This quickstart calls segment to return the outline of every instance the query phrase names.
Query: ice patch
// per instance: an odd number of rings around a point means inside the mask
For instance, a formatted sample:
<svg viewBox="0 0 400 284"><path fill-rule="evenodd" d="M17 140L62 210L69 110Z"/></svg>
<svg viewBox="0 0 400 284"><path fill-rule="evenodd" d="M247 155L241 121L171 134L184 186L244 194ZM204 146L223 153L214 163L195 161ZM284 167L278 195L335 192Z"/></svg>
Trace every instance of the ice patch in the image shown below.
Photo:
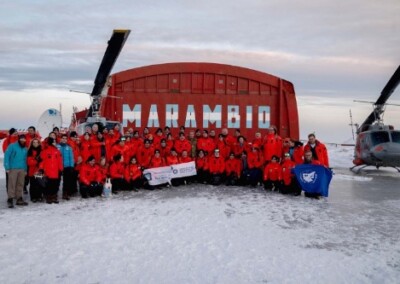
<svg viewBox="0 0 400 284"><path fill-rule="evenodd" d="M363 181L370 181L374 178L372 177L359 176L351 175L339 174L335 174L334 177L337 180L346 180Z"/></svg>

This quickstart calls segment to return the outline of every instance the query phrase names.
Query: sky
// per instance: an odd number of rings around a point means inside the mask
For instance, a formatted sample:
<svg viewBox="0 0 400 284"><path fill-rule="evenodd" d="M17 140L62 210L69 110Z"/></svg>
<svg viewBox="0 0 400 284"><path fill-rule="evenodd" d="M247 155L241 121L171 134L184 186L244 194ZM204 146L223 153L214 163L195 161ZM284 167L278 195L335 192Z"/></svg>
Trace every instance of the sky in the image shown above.
<svg viewBox="0 0 400 284"><path fill-rule="evenodd" d="M61 108L65 125L70 121L73 106L83 109L91 104L87 94L69 92L73 90L90 92L100 63L113 29L122 28L132 30L130 35L111 73L142 66L171 62L213 62L240 66L271 74L292 82L295 87L299 112L300 138L306 138L307 134L313 132L321 141L343 143L352 138L349 113L351 108L354 123L362 123L372 110L372 104L352 102L356 100L376 101L381 91L400 63L400 0L349 0L345 1L309 0L290 1L286 0L205 0L201 1L171 0L87 1L16 0L3 3L0 12L0 129L21 128L36 124L41 113L48 108ZM384 121L400 128L399 106L387 105ZM400 87L390 98L389 103L400 104Z"/></svg>

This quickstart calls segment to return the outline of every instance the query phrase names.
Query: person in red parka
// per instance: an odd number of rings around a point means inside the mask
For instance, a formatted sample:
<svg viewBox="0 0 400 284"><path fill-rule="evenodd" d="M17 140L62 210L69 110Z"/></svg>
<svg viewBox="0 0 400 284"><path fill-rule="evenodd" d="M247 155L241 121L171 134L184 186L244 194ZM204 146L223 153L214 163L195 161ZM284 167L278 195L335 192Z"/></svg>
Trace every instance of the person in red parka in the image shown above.
<svg viewBox="0 0 400 284"><path fill-rule="evenodd" d="M230 186L231 185L237 185L241 175L241 163L239 159L235 157L235 156L234 152L231 152L228 159L227 159L225 163L226 181L226 185Z"/></svg>
<svg viewBox="0 0 400 284"><path fill-rule="evenodd" d="M280 192L283 194L291 194L297 196L301 194L301 189L294 174L292 173L292 169L295 168L296 164L291 158L291 156L289 153L285 153L284 158L281 165L281 171L282 183L280 188Z"/></svg>
<svg viewBox="0 0 400 284"><path fill-rule="evenodd" d="M80 154L82 158L83 161L87 161L88 157L92 155L92 144L91 137L89 132L85 132L83 136L83 137L80 138L81 141L80 146Z"/></svg>
<svg viewBox="0 0 400 284"><path fill-rule="evenodd" d="M264 160L267 163L271 160L272 156L282 157L283 144L282 139L277 133L277 130L275 126L270 126L267 134L264 138L263 144L263 148Z"/></svg>
<svg viewBox="0 0 400 284"><path fill-rule="evenodd" d="M145 139L144 144L144 146L139 149L136 156L137 158L138 163L145 169L149 168L150 163L153 155L154 155L154 150L155 150L152 146L150 141L151 140Z"/></svg>
<svg viewBox="0 0 400 284"><path fill-rule="evenodd" d="M97 166L95 157L92 154L82 166L80 170L79 179L80 187L80 191L82 198L85 198L99 196L102 194L103 185L101 183L101 176L98 165Z"/></svg>
<svg viewBox="0 0 400 284"><path fill-rule="evenodd" d="M124 162L128 163L129 161L129 148L126 144L126 137L121 137L116 144L112 146L111 153L112 157L115 157L115 155L120 154L123 156L124 160Z"/></svg>
<svg viewBox="0 0 400 284"><path fill-rule="evenodd" d="M211 138L208 136L208 132L207 130L203 130L203 137L197 140L197 149L199 150L203 150L208 155L212 155L213 152L216 146L215 141Z"/></svg>
<svg viewBox="0 0 400 284"><path fill-rule="evenodd" d="M307 151L311 151L314 160L318 160L322 165L329 168L329 163L328 152L326 146L318 140L316 139L315 134L312 133L308 135L308 142L304 147L304 153Z"/></svg>
<svg viewBox="0 0 400 284"><path fill-rule="evenodd" d="M263 178L264 184L264 189L273 191L271 190L279 191L282 179L281 172L282 174L281 166L279 163L279 157L275 155L271 157L271 162L267 164L264 169L264 174Z"/></svg>
<svg viewBox="0 0 400 284"><path fill-rule="evenodd" d="M107 162L107 158L105 157L101 157L98 165L98 169L100 178L99 178L101 185L102 183L103 187L106 182L107 178L109 178L109 165Z"/></svg>
<svg viewBox="0 0 400 284"><path fill-rule="evenodd" d="M196 162L196 172L197 170L196 181L199 183L207 183L209 180L208 161L208 158L206 157L204 152L203 150L199 150L197 155Z"/></svg>
<svg viewBox="0 0 400 284"><path fill-rule="evenodd" d="M178 156L181 156L182 152L185 151L190 152L192 147L190 143L186 138L184 133L182 131L179 135L179 139L175 140L174 145L174 147L178 154Z"/></svg>
<svg viewBox="0 0 400 284"><path fill-rule="evenodd" d="M161 155L161 153L159 149L156 149L154 152L154 156L152 158L150 163L149 168L153 168L164 167L166 165L165 160Z"/></svg>
<svg viewBox="0 0 400 284"><path fill-rule="evenodd" d="M40 155L41 161L39 168L44 174L47 178L47 182L46 186L44 190L44 196L48 204L55 203L59 203L57 195L58 193L62 170L63 172L63 162L62 157L60 152L56 146L56 141L53 137L48 137L47 141L48 145L46 149L42 150Z"/></svg>
<svg viewBox="0 0 400 284"><path fill-rule="evenodd" d="M220 155L225 159L229 158L230 152L231 152L231 148L227 145L225 139L224 141L224 136L221 134L219 134L216 143L216 148L220 150Z"/></svg>
<svg viewBox="0 0 400 284"><path fill-rule="evenodd" d="M113 162L110 166L110 175L112 187L112 193L117 195L120 190L124 190L126 188L126 184L124 179L125 169L123 157L121 154L116 154L113 158Z"/></svg>
<svg viewBox="0 0 400 284"><path fill-rule="evenodd" d="M219 185L224 181L225 173L225 160L220 155L219 149L215 149L214 151L214 155L211 155L208 160L208 168L210 175L210 183L213 185Z"/></svg>
<svg viewBox="0 0 400 284"><path fill-rule="evenodd" d="M248 177L247 183L252 186L255 187L259 183L261 183L262 179L262 172L263 164L264 164L262 155L259 150L260 149L256 146L252 146L250 151L247 156L247 163L248 169L247 173Z"/></svg>
<svg viewBox="0 0 400 284"><path fill-rule="evenodd" d="M234 146L233 150L236 156L237 157L241 157L242 153L244 152L248 153L250 149L245 137L243 136L238 136L237 141L237 142Z"/></svg>
<svg viewBox="0 0 400 284"><path fill-rule="evenodd" d="M135 156L134 156L130 158L130 163L126 166L124 175L126 184L127 185L127 189L133 190L137 192L138 188L142 187L143 183L142 174L142 170L141 166L137 163L137 160Z"/></svg>
<svg viewBox="0 0 400 284"><path fill-rule="evenodd" d="M29 189L31 201L35 203L36 202L41 202L43 199L43 189L38 182L35 176L39 173L40 157L41 149L40 140L36 138L33 138L29 147L27 155L28 174L30 187Z"/></svg>
<svg viewBox="0 0 400 284"><path fill-rule="evenodd" d="M304 151L303 147L303 143L299 141L295 141L295 140L289 138L285 138L283 142L283 152L285 153L289 153L291 157L292 161L293 161L297 164L295 165L303 164Z"/></svg>

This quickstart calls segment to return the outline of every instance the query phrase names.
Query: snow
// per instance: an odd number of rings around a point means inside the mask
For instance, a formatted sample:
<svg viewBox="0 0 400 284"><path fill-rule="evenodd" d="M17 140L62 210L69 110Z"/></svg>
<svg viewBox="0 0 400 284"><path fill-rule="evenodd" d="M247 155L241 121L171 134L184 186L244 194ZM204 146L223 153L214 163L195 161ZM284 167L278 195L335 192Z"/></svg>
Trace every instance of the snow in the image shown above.
<svg viewBox="0 0 400 284"><path fill-rule="evenodd" d="M355 175L347 169L351 164L353 147L329 146L331 164L335 173L331 186L329 198L318 200L286 196L256 188L193 185L156 191L124 192L109 199L97 198L86 200L77 197L57 205L37 204L30 203L26 208L7 209L5 205L4 178L0 180L1 193L0 214L0 283L253 283L397 283L400 278L400 241L399 237L400 193L397 187L398 177L390 172L385 175Z"/></svg>

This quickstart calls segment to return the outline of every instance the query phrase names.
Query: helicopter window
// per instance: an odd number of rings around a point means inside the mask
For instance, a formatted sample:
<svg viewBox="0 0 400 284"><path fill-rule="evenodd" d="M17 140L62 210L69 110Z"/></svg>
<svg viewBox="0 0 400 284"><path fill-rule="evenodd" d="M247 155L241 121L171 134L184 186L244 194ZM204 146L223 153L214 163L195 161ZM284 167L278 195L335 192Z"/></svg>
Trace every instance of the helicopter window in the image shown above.
<svg viewBox="0 0 400 284"><path fill-rule="evenodd" d="M390 141L389 137L389 133L385 131L379 131L375 132L372 132L371 134L371 138L372 146L379 145L377 144L385 143Z"/></svg>
<svg viewBox="0 0 400 284"><path fill-rule="evenodd" d="M396 143L400 143L400 131L392 131L391 134L392 138L392 142Z"/></svg>

